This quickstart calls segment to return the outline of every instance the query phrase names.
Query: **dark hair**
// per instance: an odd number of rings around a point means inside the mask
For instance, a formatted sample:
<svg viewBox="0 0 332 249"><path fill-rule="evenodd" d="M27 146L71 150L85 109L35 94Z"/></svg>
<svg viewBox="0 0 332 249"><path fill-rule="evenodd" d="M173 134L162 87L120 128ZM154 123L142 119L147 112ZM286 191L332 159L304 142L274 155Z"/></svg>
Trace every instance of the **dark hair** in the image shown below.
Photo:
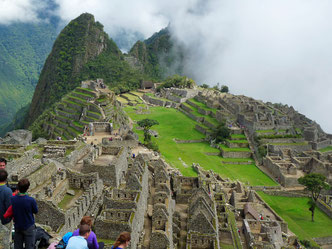
<svg viewBox="0 0 332 249"><path fill-rule="evenodd" d="M5 164L7 164L7 160L3 158L0 158L0 162L5 162Z"/></svg>
<svg viewBox="0 0 332 249"><path fill-rule="evenodd" d="M124 232L120 233L119 237L118 237L113 246L113 248L117 248L120 245L125 244L125 243L130 241L131 240L131 236L129 232Z"/></svg>
<svg viewBox="0 0 332 249"><path fill-rule="evenodd" d="M6 171L2 169L0 169L0 182L3 182L7 180L8 175L7 171Z"/></svg>
<svg viewBox="0 0 332 249"><path fill-rule="evenodd" d="M88 226L92 227L93 222L91 217L89 216L84 216L81 220L80 225L90 225Z"/></svg>
<svg viewBox="0 0 332 249"><path fill-rule="evenodd" d="M30 183L28 179L25 178L20 180L19 181L17 185L17 187L20 193L24 193L29 189Z"/></svg>
<svg viewBox="0 0 332 249"><path fill-rule="evenodd" d="M86 233L90 232L91 228L89 225L85 224L84 225L80 225L79 230L79 235L82 236L86 235Z"/></svg>

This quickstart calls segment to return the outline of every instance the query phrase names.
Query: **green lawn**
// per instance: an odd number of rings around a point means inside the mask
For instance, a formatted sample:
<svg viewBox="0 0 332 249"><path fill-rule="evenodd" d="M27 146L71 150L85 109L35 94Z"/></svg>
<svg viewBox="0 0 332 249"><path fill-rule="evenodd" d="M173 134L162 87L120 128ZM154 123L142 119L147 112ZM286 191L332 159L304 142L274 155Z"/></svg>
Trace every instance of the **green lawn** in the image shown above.
<svg viewBox="0 0 332 249"><path fill-rule="evenodd" d="M226 140L231 143L248 143L248 141L243 139L244 140L240 139L242 140L228 140L230 139Z"/></svg>
<svg viewBox="0 0 332 249"><path fill-rule="evenodd" d="M233 139L237 139L241 138L246 139L246 136L243 134L231 134L231 138Z"/></svg>
<svg viewBox="0 0 332 249"><path fill-rule="evenodd" d="M291 143L270 143L268 144L274 145L289 146L296 146L307 145L308 143L306 140L305 142Z"/></svg>
<svg viewBox="0 0 332 249"><path fill-rule="evenodd" d="M219 146L225 151L241 152L249 152L252 151L248 148L230 148L225 145L221 144Z"/></svg>
<svg viewBox="0 0 332 249"><path fill-rule="evenodd" d="M323 148L318 151L323 152L332 151L332 146L328 146L328 147Z"/></svg>
<svg viewBox="0 0 332 249"><path fill-rule="evenodd" d="M221 162L222 158L219 156L209 156L204 153L209 152L219 152L219 150L210 146L208 143L199 143L177 144L173 139L175 138L183 140L196 139L204 138L204 135L194 129L196 122L177 110L172 108L154 107L150 107L151 114L136 114L132 107L129 106L124 108L133 121L142 120L140 119L148 118L157 120L160 124L152 127L151 130L156 130L159 134L158 138L152 138L158 142L160 151L168 163L181 171L184 176L197 176L191 166L194 163L198 163L205 169L211 169L225 177L228 177L232 179L238 179L245 182L248 182L253 185L265 185L267 186L276 184L267 176L263 173L254 165L222 165ZM134 129L139 134L141 142L143 137L143 131Z"/></svg>
<svg viewBox="0 0 332 249"><path fill-rule="evenodd" d="M259 191L259 195L285 220L288 224L289 229L297 235L301 239L306 239L308 240L314 237L319 237L332 236L332 220L324 213L320 209L316 208L315 213L315 220L313 223L311 220L311 213L308 209L308 198L297 198L277 196L271 196Z"/></svg>

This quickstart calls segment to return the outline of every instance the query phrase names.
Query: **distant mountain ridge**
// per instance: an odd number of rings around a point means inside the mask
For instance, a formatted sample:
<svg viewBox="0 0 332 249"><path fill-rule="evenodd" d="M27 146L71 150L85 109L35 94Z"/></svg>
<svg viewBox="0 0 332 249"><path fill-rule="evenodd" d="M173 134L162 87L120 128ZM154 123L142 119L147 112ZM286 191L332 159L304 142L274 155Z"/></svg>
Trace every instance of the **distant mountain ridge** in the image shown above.
<svg viewBox="0 0 332 249"><path fill-rule="evenodd" d="M50 51L57 32L57 20L53 19L50 21L36 24L26 23L16 23L9 25L0 25L0 108L0 135L11 128L6 128L9 124L18 110L29 103L33 94L34 89L37 83L39 75L46 57Z"/></svg>

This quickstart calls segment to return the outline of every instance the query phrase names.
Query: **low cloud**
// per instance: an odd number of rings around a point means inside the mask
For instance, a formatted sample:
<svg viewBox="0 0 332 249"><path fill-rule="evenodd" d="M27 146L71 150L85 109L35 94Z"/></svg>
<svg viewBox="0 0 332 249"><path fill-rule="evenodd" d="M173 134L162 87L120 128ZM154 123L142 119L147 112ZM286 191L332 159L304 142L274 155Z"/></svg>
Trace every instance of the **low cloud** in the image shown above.
<svg viewBox="0 0 332 249"><path fill-rule="evenodd" d="M207 83L211 85L218 83L228 85L233 94L243 94L267 101L282 103L294 106L294 108L320 124L325 131L332 133L332 117L329 113L332 105L332 47L332 17L330 13L332 2L328 0L281 0L277 1L269 0L236 1L220 0L178 0L161 1L145 0L133 1L109 0L54 0L58 8L53 12L67 22L84 12L93 13L97 20L101 22L112 38L122 33L132 33L136 32L146 38L171 23L171 30L173 37L183 44L191 53L185 64L186 71L200 83ZM34 0L0 0L0 23L7 23L13 21L33 21L38 19L36 7L40 1Z"/></svg>
<svg viewBox="0 0 332 249"><path fill-rule="evenodd" d="M0 0L0 24L5 24L5 25L17 22L35 22L39 21L38 15L38 11L44 8L46 4L41 0Z"/></svg>

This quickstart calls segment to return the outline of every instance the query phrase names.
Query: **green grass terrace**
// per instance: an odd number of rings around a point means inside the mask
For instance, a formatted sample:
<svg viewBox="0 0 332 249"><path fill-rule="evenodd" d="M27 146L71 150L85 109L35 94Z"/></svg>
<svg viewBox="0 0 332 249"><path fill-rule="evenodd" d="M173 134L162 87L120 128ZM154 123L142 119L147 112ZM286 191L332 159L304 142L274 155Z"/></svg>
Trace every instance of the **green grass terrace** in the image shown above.
<svg viewBox="0 0 332 249"><path fill-rule="evenodd" d="M324 153L325 152L332 151L332 146L330 146L320 149L319 150L319 151Z"/></svg>
<svg viewBox="0 0 332 249"><path fill-rule="evenodd" d="M123 108L133 121L137 121L146 118L157 120L160 124L150 128L158 132L158 138L151 138L158 143L161 154L172 167L179 169L184 176L197 176L196 172L191 168L192 163L199 163L201 167L207 170L211 169L223 177L235 180L240 180L251 185L264 185L266 186L277 185L274 181L258 169L252 162L252 160L245 159L249 163L244 165L232 164L222 164L222 162L231 162L233 159L226 159L219 156L213 156L205 154L207 153L220 153L219 149L211 147L208 142L194 143L176 143L173 139L186 140L200 139L205 137L195 129L196 122L177 110L172 108L154 107L150 107L150 114L137 114L134 107L128 106ZM141 141L143 141L143 130L133 129L139 136ZM239 148L247 151L251 151L247 148ZM241 161L242 159L236 159L233 161Z"/></svg>
<svg viewBox="0 0 332 249"><path fill-rule="evenodd" d="M332 236L332 219L330 218L317 207L315 210L315 220L313 223L311 220L311 212L309 211L309 207L307 203L310 198L300 197L292 197L272 196L259 191L258 193L288 224L289 229L298 236L300 240L306 239L307 240L311 240L316 237L321 237Z"/></svg>
<svg viewBox="0 0 332 249"><path fill-rule="evenodd" d="M207 105L201 102L196 100L197 99L192 98L187 100L195 104L201 108L205 110L213 112L214 114L216 113L216 109L208 107L209 106L205 106Z"/></svg>

